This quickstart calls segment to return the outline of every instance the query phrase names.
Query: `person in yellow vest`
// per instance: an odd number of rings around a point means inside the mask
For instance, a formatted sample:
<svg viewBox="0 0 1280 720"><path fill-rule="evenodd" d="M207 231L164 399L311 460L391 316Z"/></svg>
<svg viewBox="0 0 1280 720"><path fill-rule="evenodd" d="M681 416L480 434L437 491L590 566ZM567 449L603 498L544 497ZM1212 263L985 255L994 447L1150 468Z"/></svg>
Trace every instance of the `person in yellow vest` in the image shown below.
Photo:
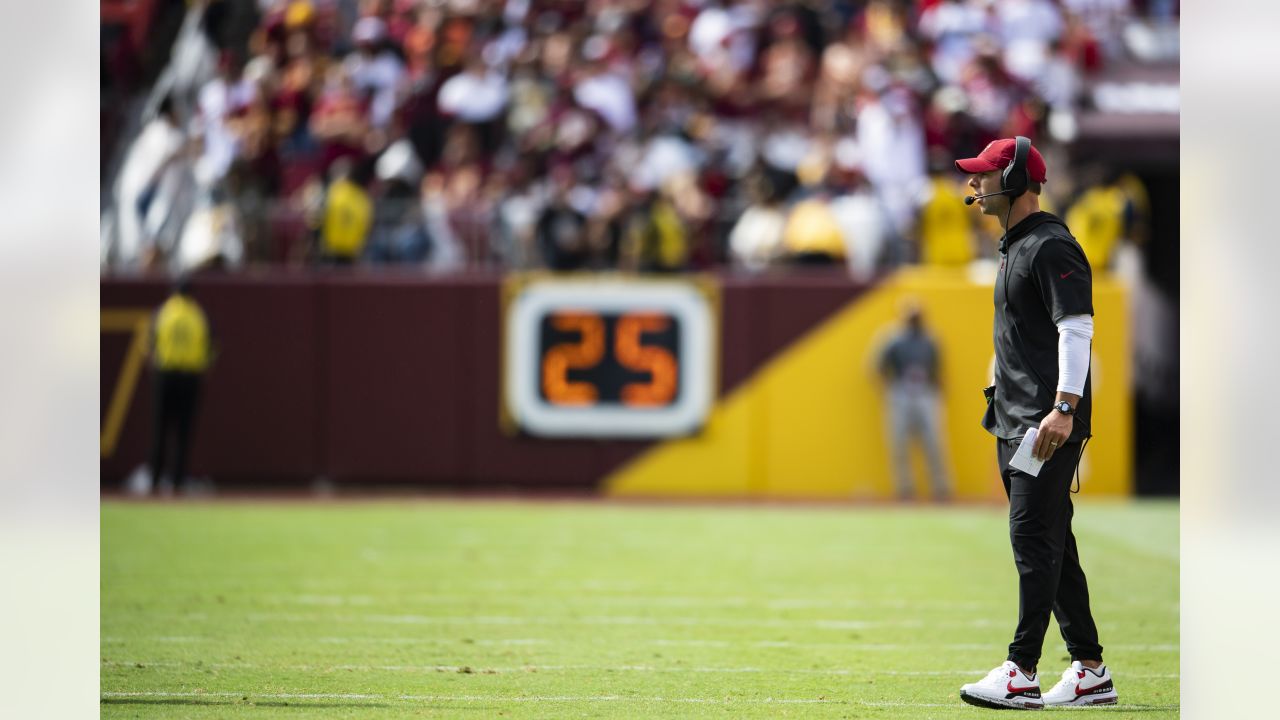
<svg viewBox="0 0 1280 720"><path fill-rule="evenodd" d="M1089 188L1078 198L1067 213L1065 219L1076 235L1077 240L1093 268L1107 269L1111 266L1113 252L1124 237L1128 202L1125 191L1117 184L1105 182Z"/></svg>
<svg viewBox="0 0 1280 720"><path fill-rule="evenodd" d="M837 219L831 209L825 195L819 194L799 202L792 208L783 230L783 245L789 259L794 265L829 265L843 262L845 258L845 240Z"/></svg>
<svg viewBox="0 0 1280 720"><path fill-rule="evenodd" d="M150 355L154 373L153 432L150 459L151 478L155 486L164 494L184 484L193 423L197 408L202 378L212 361L213 349L209 323L201 307L190 294L190 279L184 276L178 279L174 291L156 312L152 322ZM165 477L165 462L171 434L173 438L174 461L171 476Z"/></svg>
<svg viewBox="0 0 1280 720"><path fill-rule="evenodd" d="M363 253L372 223L373 213L373 204L367 191L353 179L352 164L348 158L341 158L332 165L333 179L326 193L320 231L320 254L323 262L346 265L355 263Z"/></svg>
<svg viewBox="0 0 1280 720"><path fill-rule="evenodd" d="M949 160L945 158L937 162L931 155L931 172L920 209L918 229L920 234L920 262L927 266L966 267L975 258L976 242L972 214L964 202L966 188L952 177Z"/></svg>

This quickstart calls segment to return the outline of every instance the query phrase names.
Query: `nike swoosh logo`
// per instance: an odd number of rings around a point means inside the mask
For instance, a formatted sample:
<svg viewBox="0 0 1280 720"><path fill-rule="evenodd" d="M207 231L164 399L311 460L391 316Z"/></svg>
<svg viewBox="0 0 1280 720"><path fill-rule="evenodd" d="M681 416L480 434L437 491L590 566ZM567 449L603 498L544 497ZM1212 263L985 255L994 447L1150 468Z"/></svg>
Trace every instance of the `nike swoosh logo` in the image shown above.
<svg viewBox="0 0 1280 720"><path fill-rule="evenodd" d="M1105 692L1107 683L1103 683L1089 688L1084 688L1078 685L1075 689L1075 693L1077 697L1098 692Z"/></svg>
<svg viewBox="0 0 1280 720"><path fill-rule="evenodd" d="M1026 694L1033 693L1037 697L1040 695L1038 686L1029 686L1020 688L1016 688L1010 680L1007 685L1007 691L1011 694Z"/></svg>
<svg viewBox="0 0 1280 720"><path fill-rule="evenodd" d="M1060 274L1060 279L1065 279L1069 276L1074 273L1074 270L1063 274Z"/></svg>

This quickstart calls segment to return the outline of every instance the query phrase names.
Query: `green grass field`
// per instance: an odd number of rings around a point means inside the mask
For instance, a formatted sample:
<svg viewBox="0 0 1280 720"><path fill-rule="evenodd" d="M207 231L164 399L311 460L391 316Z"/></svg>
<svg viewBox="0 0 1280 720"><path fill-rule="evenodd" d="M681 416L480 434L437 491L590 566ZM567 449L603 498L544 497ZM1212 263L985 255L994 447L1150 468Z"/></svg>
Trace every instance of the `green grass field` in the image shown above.
<svg viewBox="0 0 1280 720"><path fill-rule="evenodd" d="M1016 582L1003 508L788 507L684 506L472 501L204 503L137 504L102 502L101 699L103 717L282 718L703 717L960 718L990 714L960 702L957 690L1003 660L1016 615ZM1177 503L1078 503L1075 525L1106 653L1122 704L1076 712L1142 719L1179 716L1179 576ZM1045 691L1067 664L1061 638L1051 624L1041 668Z"/></svg>

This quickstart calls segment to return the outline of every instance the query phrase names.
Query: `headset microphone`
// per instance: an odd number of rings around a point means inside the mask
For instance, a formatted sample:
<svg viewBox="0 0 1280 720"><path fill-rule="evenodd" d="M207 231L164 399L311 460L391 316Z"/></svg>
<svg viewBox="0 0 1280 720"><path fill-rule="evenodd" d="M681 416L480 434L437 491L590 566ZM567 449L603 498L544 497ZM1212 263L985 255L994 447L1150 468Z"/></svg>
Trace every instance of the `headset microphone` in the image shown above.
<svg viewBox="0 0 1280 720"><path fill-rule="evenodd" d="M976 200L997 195L1010 194L1013 190L1001 190L1001 191L974 196L974 195L967 196L963 199L966 205L972 205Z"/></svg>

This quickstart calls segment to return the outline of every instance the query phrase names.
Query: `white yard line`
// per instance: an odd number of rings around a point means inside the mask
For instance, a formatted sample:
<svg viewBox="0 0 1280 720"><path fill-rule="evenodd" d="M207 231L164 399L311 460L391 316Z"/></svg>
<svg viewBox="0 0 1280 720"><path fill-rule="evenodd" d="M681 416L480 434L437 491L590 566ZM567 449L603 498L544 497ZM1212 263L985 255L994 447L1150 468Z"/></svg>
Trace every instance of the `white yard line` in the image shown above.
<svg viewBox="0 0 1280 720"><path fill-rule="evenodd" d="M331 593L270 593L255 597L272 603L318 606L369 606L393 602L397 604L426 604L473 603L479 600L501 604L539 602L563 604L566 598L581 598L587 594L591 604L654 607L766 608L772 610L803 609L877 609L916 612L936 611L949 612L988 612L992 603L971 602L879 600L778 597L768 598L725 595L686 595L646 594L639 592L594 592L577 589L542 589L499 593L478 589L471 592L455 589L447 592L389 591L383 595ZM1157 603L1149 609L1178 613L1179 603ZM1108 604L1151 606L1148 602L1127 598L1120 598Z"/></svg>
<svg viewBox="0 0 1280 720"><path fill-rule="evenodd" d="M595 595L590 598L591 605L609 605L657 607L764 608L772 610L805 609L876 609L913 611L976 612L989 610L990 604L937 602L933 603L908 602L899 600L871 601L852 599L779 598L773 599L750 598L741 596L693 596L628 594ZM382 597L359 594L264 594L261 599L274 604L335 607L385 604L391 601L397 604L432 604L475 603L479 593L404 593L392 592ZM525 605L532 601L562 605L566 597L581 597L581 593L564 592L546 593L492 594L482 599L492 603Z"/></svg>
<svg viewBox="0 0 1280 720"><path fill-rule="evenodd" d="M543 625L668 626L696 627L809 628L825 630L870 630L882 628L983 628L1007 626L1010 621L1006 618L934 619L926 620L918 618L867 620L836 618L799 619L771 617L677 616L662 615L648 616L603 614L550 616L544 615L512 615L492 614L460 615L434 615L411 613L367 613L359 612L315 613L277 612L234 613L234 618L263 623L359 623L401 625L488 625L511 626ZM180 615L181 619L201 621L209 619L204 613Z"/></svg>
<svg viewBox="0 0 1280 720"><path fill-rule="evenodd" d="M651 639L643 642L660 646L727 647L745 646L763 648L831 648L853 650L894 651L923 649L973 651L992 650L991 644L971 643L889 643L794 641L699 639ZM299 638L300 641L334 644L382 644L405 645L439 644L514 645L564 645L571 644L562 639L539 638L479 639L465 641L460 638L368 637L335 636ZM103 636L102 643L119 644L147 641L187 644L223 642L229 640L223 636L142 636L131 638L116 636ZM1107 644L1107 651L1130 652L1163 652L1176 653L1180 651L1179 644ZM600 642L614 642L607 638Z"/></svg>
<svg viewBox="0 0 1280 720"><path fill-rule="evenodd" d="M706 698L651 696L643 697L608 695L557 695L549 696L531 695L509 696L481 695L392 695L324 693L185 692L141 691L117 692L101 692L101 699L154 698L241 698L246 700L265 699L275 700L314 699L373 700L383 701L394 700L414 702L481 702L492 703L515 702L542 702L565 703L592 702L625 702L682 703L720 705L765 705L816 704L853 705L867 707L909 707L928 708L965 707L958 700L951 703L929 703L859 700L827 698ZM1178 710L1180 705L1117 705L1107 708L1115 711L1136 710Z"/></svg>
<svg viewBox="0 0 1280 720"><path fill-rule="evenodd" d="M132 667L142 669L153 667L196 667L218 669L268 669L280 671L319 672L338 670L369 672L465 672L477 674L498 673L587 671L598 672L653 672L733 674L756 673L778 673L786 675L810 675L912 677L954 676L961 677L985 674L985 669L918 671L858 670L843 668L821 669L808 668L622 665L595 665L587 664L502 666L498 667L437 665L372 665L366 664L292 665L243 663L203 663L137 660L105 660L100 664L111 667ZM1178 674L1123 673L1118 677L1137 679L1178 679Z"/></svg>
<svg viewBox="0 0 1280 720"><path fill-rule="evenodd" d="M335 622L404 625L576 625L760 627L769 628L813 628L829 630L864 630L880 628L913 628L936 627L983 628L1006 624L1007 620L984 618L959 621L926 621L919 619L884 620L857 620L834 618L826 619L744 618L677 616L590 615L557 617L541 616L485 615L450 616L411 614L352 614L314 615L295 613L253 612L241 616L252 622L269 622L330 623Z"/></svg>

